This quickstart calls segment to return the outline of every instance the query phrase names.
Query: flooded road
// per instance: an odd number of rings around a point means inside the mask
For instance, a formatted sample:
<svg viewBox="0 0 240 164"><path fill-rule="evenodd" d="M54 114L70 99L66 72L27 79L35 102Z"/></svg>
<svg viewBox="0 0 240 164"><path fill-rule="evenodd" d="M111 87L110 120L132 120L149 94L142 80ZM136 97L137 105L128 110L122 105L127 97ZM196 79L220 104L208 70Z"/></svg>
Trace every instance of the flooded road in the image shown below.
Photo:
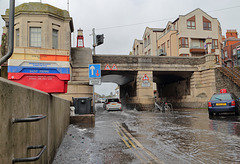
<svg viewBox="0 0 240 164"><path fill-rule="evenodd" d="M141 112L133 110L128 110L108 112L102 109L102 104L97 104L96 120L95 127L91 128L86 128L71 124L53 163L56 164L62 164L95 163L99 164L106 163L165 163L225 163L240 163L240 116L230 115L220 115L209 118L207 110L203 109L199 110L195 109L182 109L176 110L172 113L148 112Z"/></svg>

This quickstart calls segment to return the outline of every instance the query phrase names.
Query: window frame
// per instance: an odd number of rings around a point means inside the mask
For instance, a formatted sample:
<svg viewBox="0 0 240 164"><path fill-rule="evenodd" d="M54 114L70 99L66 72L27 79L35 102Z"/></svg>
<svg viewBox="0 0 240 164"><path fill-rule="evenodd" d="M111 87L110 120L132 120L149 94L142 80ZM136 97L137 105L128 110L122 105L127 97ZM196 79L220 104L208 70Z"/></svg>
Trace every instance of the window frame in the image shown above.
<svg viewBox="0 0 240 164"><path fill-rule="evenodd" d="M180 37L182 38L179 38L179 48L189 48L189 43L188 38L184 37ZM185 44L182 44L183 43Z"/></svg>
<svg viewBox="0 0 240 164"><path fill-rule="evenodd" d="M21 46L20 45L20 29L18 27L15 31L16 38L15 45L17 47Z"/></svg>
<svg viewBox="0 0 240 164"><path fill-rule="evenodd" d="M59 47L59 30L58 29L54 29L53 27L52 32L52 49L58 49ZM57 33L57 35L56 36L54 35L54 31L58 32ZM54 39L56 39L57 43L55 44L54 43ZM53 46L55 45L56 47ZM55 36L56 38L54 38Z"/></svg>
<svg viewBox="0 0 240 164"><path fill-rule="evenodd" d="M37 47L41 48L42 46L42 27L30 26L29 29L29 47ZM33 33L31 30L33 29L40 29L40 34L39 31ZM32 36L34 33L38 35L37 37L32 37ZM33 38L37 38L37 41L32 41ZM37 45L36 46L32 43L36 43ZM38 39L40 38L40 43Z"/></svg>
<svg viewBox="0 0 240 164"><path fill-rule="evenodd" d="M212 39L212 49L218 49L218 39ZM215 45L215 43L216 43L216 44Z"/></svg>
<svg viewBox="0 0 240 164"><path fill-rule="evenodd" d="M196 27L196 22L194 21L188 20L187 23L187 29L194 29L195 31ZM194 22L194 26L193 24Z"/></svg>
<svg viewBox="0 0 240 164"><path fill-rule="evenodd" d="M212 26L211 21L210 21L206 18L203 16L203 30L206 30L211 31L212 30Z"/></svg>

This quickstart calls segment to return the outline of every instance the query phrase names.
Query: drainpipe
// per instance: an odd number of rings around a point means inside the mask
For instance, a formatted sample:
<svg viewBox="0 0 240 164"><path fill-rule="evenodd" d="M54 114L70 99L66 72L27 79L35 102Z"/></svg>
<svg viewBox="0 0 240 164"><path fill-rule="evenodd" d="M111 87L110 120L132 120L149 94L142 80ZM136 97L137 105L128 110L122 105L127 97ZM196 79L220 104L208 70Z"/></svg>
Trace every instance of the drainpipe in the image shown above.
<svg viewBox="0 0 240 164"><path fill-rule="evenodd" d="M15 0L10 0L9 16L9 22L8 37L8 53L0 59L0 65L1 65L11 57L14 49L14 22L15 6Z"/></svg>

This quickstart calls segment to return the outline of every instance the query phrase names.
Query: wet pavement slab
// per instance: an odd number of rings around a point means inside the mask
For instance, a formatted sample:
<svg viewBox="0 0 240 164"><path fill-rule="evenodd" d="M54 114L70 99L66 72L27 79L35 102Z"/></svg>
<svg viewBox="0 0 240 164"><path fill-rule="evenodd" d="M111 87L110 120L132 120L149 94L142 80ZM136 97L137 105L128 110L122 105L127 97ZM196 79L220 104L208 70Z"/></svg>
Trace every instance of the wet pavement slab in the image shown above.
<svg viewBox="0 0 240 164"><path fill-rule="evenodd" d="M240 163L240 116L230 115L222 115L209 117L206 109L176 109L172 112L160 113L162 112L148 112L132 110L128 110L108 112L102 109L102 104L97 104L96 108L95 127L87 128L80 125L70 125L53 163L56 164L72 164L87 163L91 164L114 163L118 164L131 163L135 164L142 163L193 163Z"/></svg>

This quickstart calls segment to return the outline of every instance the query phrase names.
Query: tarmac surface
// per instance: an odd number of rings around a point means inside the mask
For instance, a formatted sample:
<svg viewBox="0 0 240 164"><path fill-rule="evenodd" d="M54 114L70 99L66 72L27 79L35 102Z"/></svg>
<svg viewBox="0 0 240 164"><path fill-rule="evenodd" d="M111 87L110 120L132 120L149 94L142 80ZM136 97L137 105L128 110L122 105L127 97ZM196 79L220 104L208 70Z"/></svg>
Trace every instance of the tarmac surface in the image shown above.
<svg viewBox="0 0 240 164"><path fill-rule="evenodd" d="M70 125L63 141L54 160L53 164L79 164L83 163L92 164L111 164L113 163L118 164L161 163L178 164L195 163L240 163L240 116L230 115L222 115L209 118L208 113L206 109L180 109L165 113L157 112L141 112L134 110L112 111L108 112L103 109L101 104L96 104L96 111L95 126L90 128L82 127L79 125Z"/></svg>

